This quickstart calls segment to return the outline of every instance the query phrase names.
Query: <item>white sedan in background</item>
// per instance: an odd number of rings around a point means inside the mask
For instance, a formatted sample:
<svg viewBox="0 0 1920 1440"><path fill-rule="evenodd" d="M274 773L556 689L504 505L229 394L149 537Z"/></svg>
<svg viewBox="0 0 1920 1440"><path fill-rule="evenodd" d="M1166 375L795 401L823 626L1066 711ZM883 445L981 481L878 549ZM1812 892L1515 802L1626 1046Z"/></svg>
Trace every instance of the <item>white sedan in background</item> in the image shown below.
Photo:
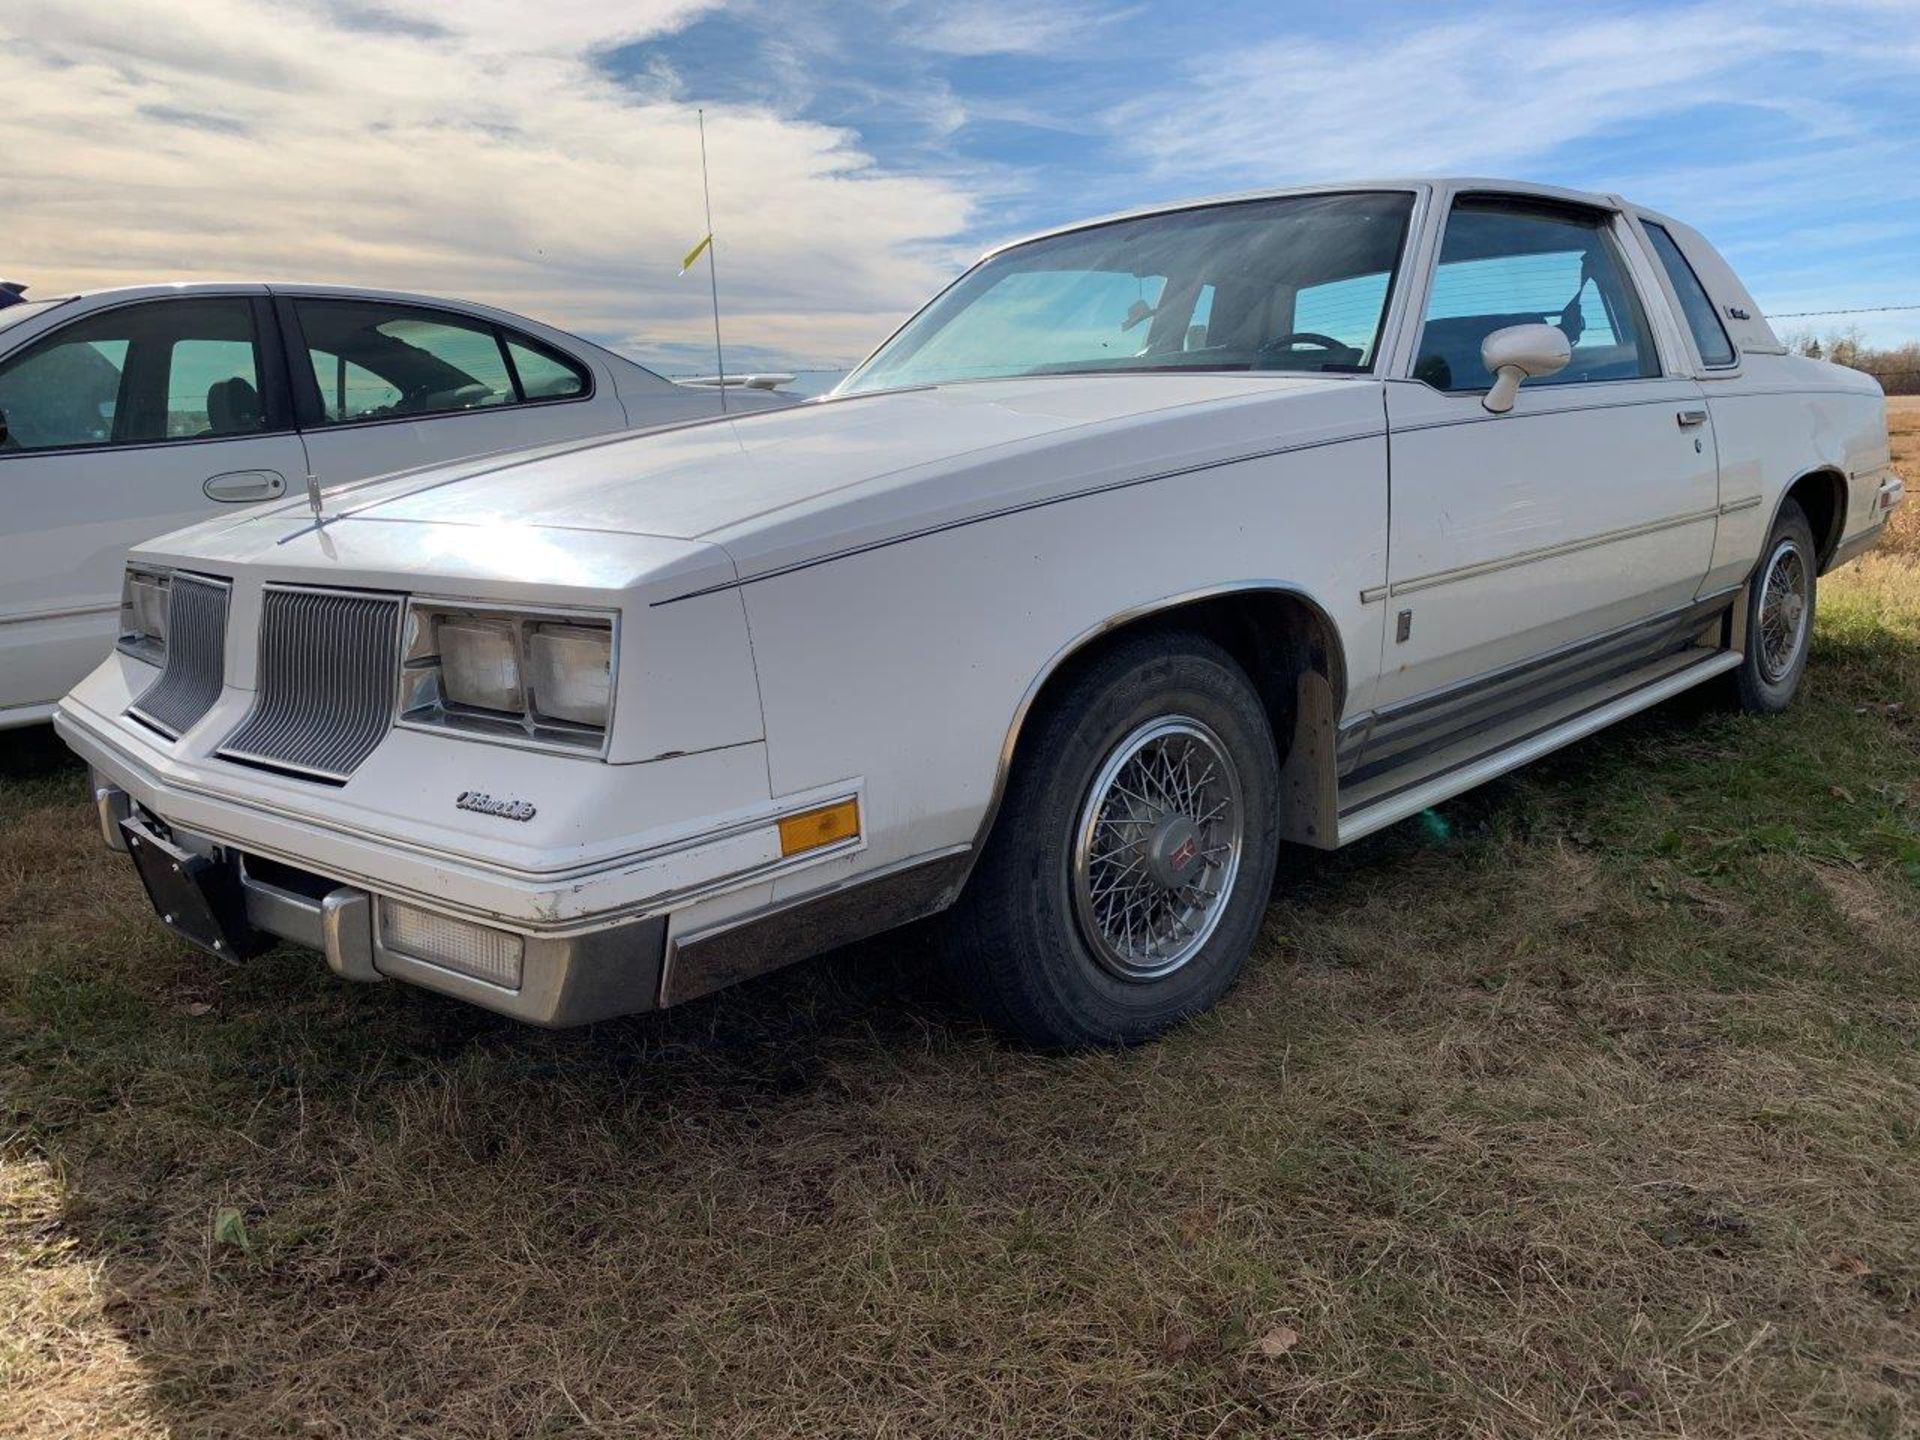
<svg viewBox="0 0 1920 1440"><path fill-rule="evenodd" d="M386 292L297 285L198 283L116 289L0 307L0 729L46 719L59 695L96 664L112 644L124 555L131 545L226 509L301 493L309 473L324 487L452 459L710 417L721 408L718 389L678 385L572 334L486 306ZM795 403L763 389L729 389L726 406L741 413Z"/></svg>
<svg viewBox="0 0 1920 1440"><path fill-rule="evenodd" d="M1780 711L1802 685L1819 576L1875 543L1899 499L1879 387L1867 375L1787 353L1734 273L1697 231L1616 197L1504 182L1410 180L1195 202L1072 227L998 250L954 283L821 403L503 463L478 461L358 487L322 523L292 505L150 542L131 556L119 650L60 704L58 731L92 766L105 839L130 851L164 924L218 955L243 956L281 936L315 947L342 977L412 983L549 1026L674 1004L850 939L952 908L949 960L988 1017L1048 1047L1137 1042L1215 1001L1243 966L1267 907L1283 842L1340 847L1690 687L1715 680L1749 712Z"/></svg>

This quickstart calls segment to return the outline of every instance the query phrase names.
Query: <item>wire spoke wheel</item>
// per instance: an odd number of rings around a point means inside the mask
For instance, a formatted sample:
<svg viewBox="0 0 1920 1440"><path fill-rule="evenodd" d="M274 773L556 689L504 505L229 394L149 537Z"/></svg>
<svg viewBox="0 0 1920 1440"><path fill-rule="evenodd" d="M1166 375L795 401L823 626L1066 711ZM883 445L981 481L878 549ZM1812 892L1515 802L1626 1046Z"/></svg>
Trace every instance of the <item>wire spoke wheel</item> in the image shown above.
<svg viewBox="0 0 1920 1440"><path fill-rule="evenodd" d="M1758 656L1762 673L1769 682L1777 683L1791 673L1804 643L1810 617L1808 565L1800 549L1791 538L1780 541L1770 556L1764 574L1759 612Z"/></svg>
<svg viewBox="0 0 1920 1440"><path fill-rule="evenodd" d="M1182 715L1142 725L1117 744L1095 776L1079 814L1070 866L1075 914L1084 938L1103 969L1123 980L1141 982L1159 979L1183 967L1205 946L1225 910L1240 868L1245 824L1240 777L1226 746L1208 726Z"/></svg>

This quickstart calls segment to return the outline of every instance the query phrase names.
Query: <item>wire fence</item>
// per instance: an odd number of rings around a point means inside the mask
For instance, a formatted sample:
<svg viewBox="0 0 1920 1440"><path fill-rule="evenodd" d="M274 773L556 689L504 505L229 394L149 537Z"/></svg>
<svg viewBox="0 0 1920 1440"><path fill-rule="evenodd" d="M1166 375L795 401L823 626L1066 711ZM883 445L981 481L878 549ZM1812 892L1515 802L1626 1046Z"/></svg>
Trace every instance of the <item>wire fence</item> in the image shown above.
<svg viewBox="0 0 1920 1440"><path fill-rule="evenodd" d="M1903 345L1887 347L1870 346L1860 341L1856 332L1828 339L1824 347L1807 351L1866 373L1876 379L1889 394L1920 394L1920 342L1910 341ZM1770 312L1767 318L1775 321L1793 319L1808 320L1826 317L1852 317L1866 315L1920 312L1920 303L1895 303L1792 312Z"/></svg>
<svg viewBox="0 0 1920 1440"><path fill-rule="evenodd" d="M1897 304L1807 311L1769 313L1768 319L1807 318L1819 316L1864 314L1920 310L1920 304Z"/></svg>

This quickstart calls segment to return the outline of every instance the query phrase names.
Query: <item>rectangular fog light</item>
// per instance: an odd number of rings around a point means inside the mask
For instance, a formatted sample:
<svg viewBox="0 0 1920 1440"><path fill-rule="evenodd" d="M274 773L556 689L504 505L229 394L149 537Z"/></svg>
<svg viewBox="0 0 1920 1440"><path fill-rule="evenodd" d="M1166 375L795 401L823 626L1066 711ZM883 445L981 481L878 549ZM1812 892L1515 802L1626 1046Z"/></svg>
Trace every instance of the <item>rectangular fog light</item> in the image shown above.
<svg viewBox="0 0 1920 1440"><path fill-rule="evenodd" d="M400 902L383 899L380 903L381 947L404 956L418 959L468 977L516 990L520 987L524 944L521 935L456 919Z"/></svg>

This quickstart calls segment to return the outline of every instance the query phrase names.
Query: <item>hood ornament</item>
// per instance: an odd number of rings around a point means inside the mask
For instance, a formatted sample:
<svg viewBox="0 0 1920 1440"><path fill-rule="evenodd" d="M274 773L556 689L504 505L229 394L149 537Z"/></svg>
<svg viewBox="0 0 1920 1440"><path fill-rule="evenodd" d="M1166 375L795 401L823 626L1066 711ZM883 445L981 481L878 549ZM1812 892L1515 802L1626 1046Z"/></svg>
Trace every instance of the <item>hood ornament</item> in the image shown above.
<svg viewBox="0 0 1920 1440"><path fill-rule="evenodd" d="M310 469L305 477L305 487L307 500L317 525L323 522L322 509L323 505L321 488L317 477Z"/></svg>

